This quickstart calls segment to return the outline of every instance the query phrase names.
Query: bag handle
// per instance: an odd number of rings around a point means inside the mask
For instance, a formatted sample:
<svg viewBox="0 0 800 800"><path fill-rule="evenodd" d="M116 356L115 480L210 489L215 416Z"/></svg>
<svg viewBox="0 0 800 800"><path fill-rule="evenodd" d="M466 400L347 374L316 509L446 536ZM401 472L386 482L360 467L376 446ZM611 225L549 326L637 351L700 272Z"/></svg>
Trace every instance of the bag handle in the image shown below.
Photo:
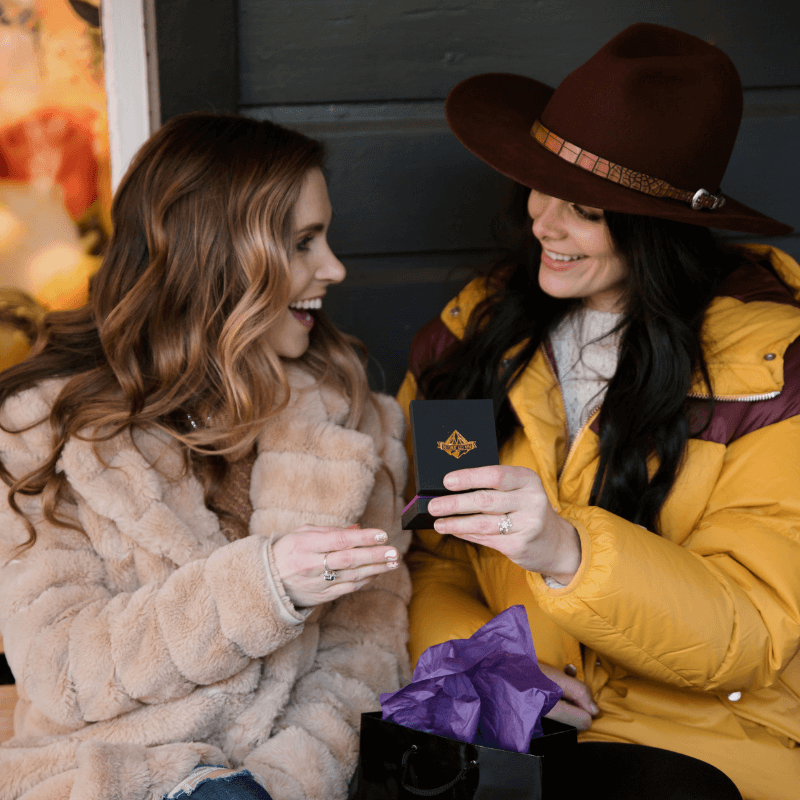
<svg viewBox="0 0 800 800"><path fill-rule="evenodd" d="M455 778L448 783L440 787L433 789L420 789L411 786L406 783L406 776L408 768L408 763L412 755L418 751L417 745L412 745L404 754L402 758L402 769L401 786L408 792L415 795L425 797L432 797L443 793L447 791L464 778L471 769L478 767L478 762L475 760L470 761L459 773Z"/></svg>

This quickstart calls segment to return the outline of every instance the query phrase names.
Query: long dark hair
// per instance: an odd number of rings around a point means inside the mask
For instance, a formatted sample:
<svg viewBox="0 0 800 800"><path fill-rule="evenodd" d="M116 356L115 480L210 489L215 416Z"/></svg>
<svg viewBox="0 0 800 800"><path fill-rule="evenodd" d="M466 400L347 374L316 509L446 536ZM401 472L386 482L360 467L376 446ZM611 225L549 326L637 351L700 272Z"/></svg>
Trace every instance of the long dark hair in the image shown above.
<svg viewBox="0 0 800 800"><path fill-rule="evenodd" d="M704 356L701 329L706 310L724 278L740 264L742 258L719 244L708 228L648 217L609 212L604 215L613 241L629 268L625 313L618 327L621 332L618 364L599 414L599 462L590 502L658 533L658 515L676 478L688 438L692 433L685 405L693 377L699 373L711 394L711 384ZM550 332L581 301L553 298L539 288L538 275L541 247L533 235L524 237L517 251L496 263L487 278L488 295L472 312L465 336L440 361L424 368L419 380L420 394L427 398L493 398L499 445L509 440L519 423L507 399L508 392ZM651 477L648 472L648 457L657 456L658 468ZM503 358L514 346L521 346L512 359ZM518 225L523 217L516 203ZM707 419L714 411L712 398Z"/></svg>

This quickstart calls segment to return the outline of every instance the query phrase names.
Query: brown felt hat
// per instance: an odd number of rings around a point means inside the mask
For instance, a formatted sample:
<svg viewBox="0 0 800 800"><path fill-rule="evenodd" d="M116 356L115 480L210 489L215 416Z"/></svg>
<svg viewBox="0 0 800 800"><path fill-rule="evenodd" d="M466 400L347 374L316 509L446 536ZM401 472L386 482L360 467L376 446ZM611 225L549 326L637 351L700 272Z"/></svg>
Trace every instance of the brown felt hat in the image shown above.
<svg viewBox="0 0 800 800"><path fill-rule="evenodd" d="M691 35L670 28L649 24L635 24L620 32L584 64L567 76L556 90L528 77L502 73L484 74L465 79L450 92L446 104L447 121L460 142L494 169L522 184L567 201L608 210L664 218L710 227L766 235L784 235L793 229L721 193L721 185L742 117L742 85L734 64L721 50Z"/></svg>

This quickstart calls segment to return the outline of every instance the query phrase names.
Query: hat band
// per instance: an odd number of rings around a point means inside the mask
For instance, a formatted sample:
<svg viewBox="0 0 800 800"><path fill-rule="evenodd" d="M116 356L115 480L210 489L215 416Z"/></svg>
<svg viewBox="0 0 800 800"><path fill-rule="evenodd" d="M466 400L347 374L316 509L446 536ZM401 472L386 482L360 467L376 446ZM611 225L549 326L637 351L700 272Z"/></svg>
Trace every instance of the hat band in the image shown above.
<svg viewBox="0 0 800 800"><path fill-rule="evenodd" d="M651 196L662 198L669 198L688 203L693 210L707 209L714 210L726 204L723 195L713 195L703 188L695 191L677 189L664 181L619 165L585 150L555 134L537 120L531 128L531 134L535 141L560 158L599 177Z"/></svg>

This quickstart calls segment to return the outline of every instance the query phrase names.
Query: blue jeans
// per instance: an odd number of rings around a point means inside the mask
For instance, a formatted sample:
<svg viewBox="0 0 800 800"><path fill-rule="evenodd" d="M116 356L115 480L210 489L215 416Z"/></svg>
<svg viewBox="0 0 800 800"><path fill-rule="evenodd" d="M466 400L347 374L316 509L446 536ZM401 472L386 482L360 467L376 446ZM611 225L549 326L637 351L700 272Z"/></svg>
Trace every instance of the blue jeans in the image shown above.
<svg viewBox="0 0 800 800"><path fill-rule="evenodd" d="M210 765L200 765L190 775L164 796L164 800L183 800L187 798L194 800L271 800L270 796L259 779L243 768L236 770Z"/></svg>

